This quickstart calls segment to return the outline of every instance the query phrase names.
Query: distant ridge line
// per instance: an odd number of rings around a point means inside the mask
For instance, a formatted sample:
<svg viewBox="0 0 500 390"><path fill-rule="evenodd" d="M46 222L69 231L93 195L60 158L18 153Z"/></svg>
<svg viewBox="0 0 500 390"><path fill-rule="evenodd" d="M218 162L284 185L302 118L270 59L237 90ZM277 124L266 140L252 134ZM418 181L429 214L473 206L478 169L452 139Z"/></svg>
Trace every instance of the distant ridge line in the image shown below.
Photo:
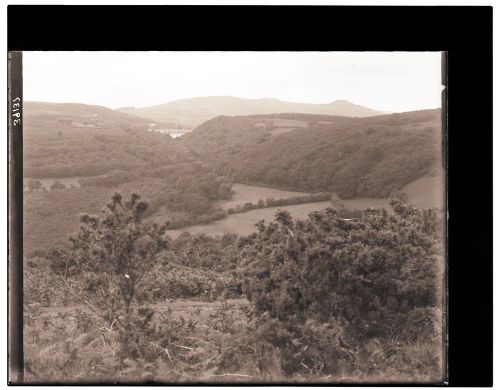
<svg viewBox="0 0 500 390"><path fill-rule="evenodd" d="M207 96L203 97L186 98L152 106L135 108L131 107L124 107L116 110L161 122L177 123L186 128L193 128L207 120L221 115L228 116L254 115L290 112L309 114L329 115L353 117L366 117L387 114L387 112L378 111L370 108L355 104L346 100L338 100L328 103L319 104L283 101L272 97L253 99L242 98L231 96Z"/></svg>

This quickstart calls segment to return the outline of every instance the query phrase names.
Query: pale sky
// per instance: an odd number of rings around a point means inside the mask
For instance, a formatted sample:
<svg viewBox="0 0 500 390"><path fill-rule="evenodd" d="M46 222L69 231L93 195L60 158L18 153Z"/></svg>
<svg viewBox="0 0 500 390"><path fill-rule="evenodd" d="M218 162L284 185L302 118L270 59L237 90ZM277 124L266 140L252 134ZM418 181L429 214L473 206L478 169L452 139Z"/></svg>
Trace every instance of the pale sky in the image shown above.
<svg viewBox="0 0 500 390"><path fill-rule="evenodd" d="M336 100L345 100L377 110L397 112L441 107L441 52L23 52L24 101L66 102L92 104L115 108L126 106L138 107L162 104L171 101L189 97L228 95L246 98L274 97L282 100L310 103L329 103Z"/></svg>

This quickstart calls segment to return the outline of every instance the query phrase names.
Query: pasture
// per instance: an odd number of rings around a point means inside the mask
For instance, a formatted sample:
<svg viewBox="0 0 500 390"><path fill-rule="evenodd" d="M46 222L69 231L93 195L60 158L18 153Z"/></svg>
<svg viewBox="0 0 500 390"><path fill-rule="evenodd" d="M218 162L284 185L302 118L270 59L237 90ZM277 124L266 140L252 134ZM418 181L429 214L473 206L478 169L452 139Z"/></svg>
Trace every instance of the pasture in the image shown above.
<svg viewBox="0 0 500 390"><path fill-rule="evenodd" d="M268 198L280 199L308 195L308 193L303 192L283 190L267 187L234 183L232 187L233 194L231 200L222 201L217 204L225 210L233 208L237 205L243 205L244 203L251 202L255 204L261 199L264 200Z"/></svg>
<svg viewBox="0 0 500 390"><path fill-rule="evenodd" d="M223 235L227 233L231 234L248 235L256 231L255 225L258 221L263 219L267 222L274 220L275 215L278 210L285 210L289 212L293 218L304 219L310 212L319 211L331 206L330 202L320 202L303 204L259 209L249 211L249 212L231 215L221 220L206 224L197 225L175 230L168 230L167 234L176 239L182 232L188 232L193 235L205 234L211 236Z"/></svg>
<svg viewBox="0 0 500 390"><path fill-rule="evenodd" d="M298 120L280 119L273 119L273 128L269 132L273 136L289 132L295 130L299 128L305 128L308 126L307 122Z"/></svg>
<svg viewBox="0 0 500 390"><path fill-rule="evenodd" d="M438 171L422 177L410 183L403 188L402 191L408 194L410 203L416 207L421 208L430 208L435 207L441 209L444 207L444 193L445 187L444 174L444 170L441 169Z"/></svg>
<svg viewBox="0 0 500 390"><path fill-rule="evenodd" d="M255 224L262 219L268 222L273 220L277 210L287 210L293 218L304 219L313 211L319 211L331 206L329 201L304 204L258 209L242 213L230 215L224 219L206 224L195 225L180 229L172 230L166 232L173 238L177 238L183 231L194 235L205 234L211 236L223 235L227 233L231 234L246 235L250 234L256 230ZM409 203L420 208L443 208L443 200L444 182L442 171L418 179L405 186L401 191L407 194ZM259 199L273 198L278 199L307 195L308 193L282 190L266 187L235 183L232 188L233 196L231 200L219 202L219 206L225 210L249 202L256 204ZM355 198L340 200L347 210L362 210L372 207L379 207L390 208L388 198Z"/></svg>

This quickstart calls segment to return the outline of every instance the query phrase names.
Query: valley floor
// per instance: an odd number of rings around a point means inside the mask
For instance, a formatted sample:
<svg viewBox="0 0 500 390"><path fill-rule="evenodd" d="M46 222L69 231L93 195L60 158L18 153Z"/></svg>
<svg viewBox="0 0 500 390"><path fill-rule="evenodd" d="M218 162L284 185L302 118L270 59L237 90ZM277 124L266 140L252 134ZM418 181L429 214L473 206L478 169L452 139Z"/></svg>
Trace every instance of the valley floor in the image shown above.
<svg viewBox="0 0 500 390"><path fill-rule="evenodd" d="M223 219L211 223L195 225L181 229L169 230L166 233L175 239L184 232L188 232L193 235L204 234L211 236L223 235L227 233L241 235L248 235L256 231L256 223L260 220L264 220L269 223L274 220L276 212L280 210L287 210L294 218L305 219L310 212L319 211L331 206L331 202L326 201L324 202L319 202L277 207L272 207L252 210L244 213L230 215Z"/></svg>
<svg viewBox="0 0 500 390"><path fill-rule="evenodd" d="M166 233L175 239L185 231L193 235L205 234L211 236L223 235L227 233L231 234L246 235L256 231L255 225L259 220L272 221L278 210L287 210L293 218L304 219L309 213L322 210L333 205L328 201L258 209L242 213L230 215L223 219L209 223L190 226L180 229L170 230ZM409 203L420 208L443 208L444 200L444 184L443 173L432 176L425 176L414 181L403 188L402 192L407 193ZM277 199L308 195L304 192L288 191L266 187L234 183L233 188L233 196L231 200L218 203L224 210L249 202L256 204L259 199L273 198ZM347 210L362 210L372 207L382 207L389 208L389 198L355 198L340 200Z"/></svg>

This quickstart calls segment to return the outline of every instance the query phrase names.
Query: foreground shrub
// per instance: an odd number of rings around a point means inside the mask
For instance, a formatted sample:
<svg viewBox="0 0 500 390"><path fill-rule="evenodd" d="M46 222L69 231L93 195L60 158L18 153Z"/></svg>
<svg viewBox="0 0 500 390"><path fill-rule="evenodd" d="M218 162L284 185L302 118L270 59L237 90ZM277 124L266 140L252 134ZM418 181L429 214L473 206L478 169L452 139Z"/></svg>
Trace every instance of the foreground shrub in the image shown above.
<svg viewBox="0 0 500 390"><path fill-rule="evenodd" d="M293 221L287 212L278 212L275 222L268 225L258 224L258 232L240 243L244 260L242 270L244 276L243 289L249 300L254 303L261 335L281 351L283 369L289 374L301 369L306 372L337 373L340 369L353 364L355 359L354 353L367 341L376 338L384 340L397 339L406 342L415 341L421 334L426 333L425 340L436 340L436 311L431 309L437 307L437 280L439 259L437 214L430 210L418 210L395 199L391 203L394 213L390 214L383 209L371 209L364 212L361 220L347 221L339 217L334 209L313 213L304 221Z"/></svg>
<svg viewBox="0 0 500 390"><path fill-rule="evenodd" d="M303 323L298 323L292 320L286 323L277 319L268 318L267 313L255 320L256 332L259 340L263 341L277 348L281 369L287 375L297 374L303 372L307 374L318 375L326 373L337 373L343 370L352 370L354 361L354 355L344 340L345 329L338 323L334 321L321 323L313 319L307 320ZM264 344L259 348L266 349Z"/></svg>
<svg viewBox="0 0 500 390"><path fill-rule="evenodd" d="M158 263L153 269L146 274L138 289L137 294L142 300L150 302L165 302L165 300L178 298L183 299L193 298L212 301L221 297L232 298L238 296L238 286L237 281L233 274L228 272L219 272L204 269L172 264L163 265Z"/></svg>
<svg viewBox="0 0 500 390"><path fill-rule="evenodd" d="M71 303L79 302L75 297L68 294L67 290L64 286L64 278L60 275L53 272L49 266L47 260L40 258L33 258L26 262L24 268L24 300L27 305L58 306L62 306Z"/></svg>
<svg viewBox="0 0 500 390"><path fill-rule="evenodd" d="M159 227L155 224L146 225L141 222L148 205L137 194L133 194L128 202L122 202L121 195L115 194L108 205L97 215L81 215L79 231L71 238L72 248L70 253L81 273L82 292L72 292L76 294L82 293L82 300L106 323L106 327L113 331L114 325L118 332L120 349L118 356L122 368L126 358L137 358L144 354L141 349L146 342L153 313L150 309L133 306L132 303L138 303L136 293L137 286L146 272L153 267L159 253L167 247L168 242L164 237L166 226Z"/></svg>
<svg viewBox="0 0 500 390"><path fill-rule="evenodd" d="M205 235L195 236L186 233L179 236L172 244L167 263L174 263L183 265L189 267L220 272L226 272L236 269L238 261L238 252L235 246L237 239L235 235L226 234L219 238L213 238Z"/></svg>

